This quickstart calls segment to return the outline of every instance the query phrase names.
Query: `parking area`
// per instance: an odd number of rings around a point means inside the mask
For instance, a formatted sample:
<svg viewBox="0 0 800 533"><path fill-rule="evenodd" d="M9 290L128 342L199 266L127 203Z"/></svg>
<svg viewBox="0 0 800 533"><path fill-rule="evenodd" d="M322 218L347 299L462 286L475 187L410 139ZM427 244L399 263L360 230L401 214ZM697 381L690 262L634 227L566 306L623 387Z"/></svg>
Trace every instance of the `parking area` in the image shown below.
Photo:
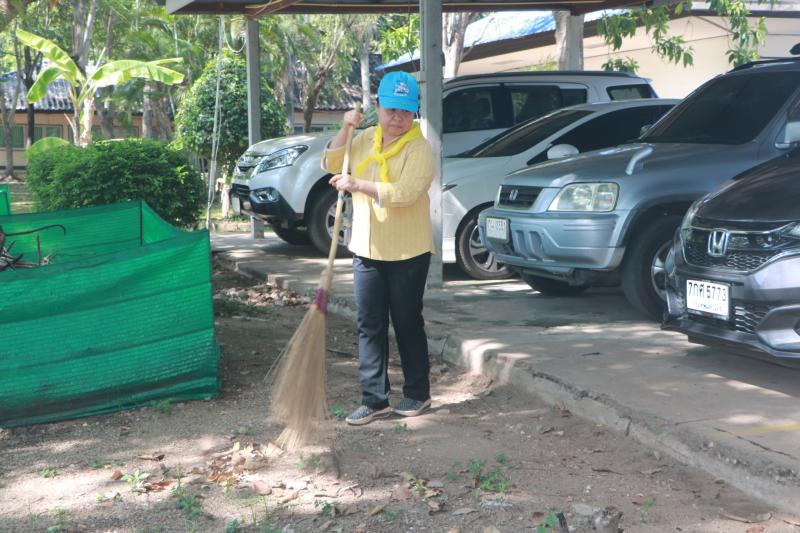
<svg viewBox="0 0 800 533"><path fill-rule="evenodd" d="M645 321L630 308L621 292L613 289L595 289L573 298L544 298L518 280L478 281L466 278L455 267L445 269L443 290L428 290L425 314L430 351L466 367L537 394L549 403L561 402L574 413L612 428L692 466L698 467L754 496L788 511L795 511L800 497L800 457L796 445L800 431L800 371L688 343L682 335L661 331L657 323ZM247 234L221 234L211 237L215 255L249 276L268 279L301 294L316 287L325 262L308 247L287 245L273 236L254 241ZM351 271L348 258L336 261L331 307L333 311L352 318L354 312Z"/></svg>

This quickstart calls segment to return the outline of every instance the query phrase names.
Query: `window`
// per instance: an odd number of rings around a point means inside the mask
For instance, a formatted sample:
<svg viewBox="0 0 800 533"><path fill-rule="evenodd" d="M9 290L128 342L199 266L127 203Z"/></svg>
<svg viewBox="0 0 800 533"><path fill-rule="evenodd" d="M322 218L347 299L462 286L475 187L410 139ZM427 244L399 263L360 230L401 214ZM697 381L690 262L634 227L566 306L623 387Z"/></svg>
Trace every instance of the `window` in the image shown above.
<svg viewBox="0 0 800 533"><path fill-rule="evenodd" d="M557 86L537 85L525 87L511 87L510 91L513 119L514 124L533 118L537 118L553 111L569 105L573 105L587 102L586 89L563 89Z"/></svg>
<svg viewBox="0 0 800 533"><path fill-rule="evenodd" d="M453 92L444 98L443 105L443 117L444 121L443 128L444 133L450 133L498 128L503 127L498 116L498 99L497 90L492 88L476 88Z"/></svg>
<svg viewBox="0 0 800 533"><path fill-rule="evenodd" d="M12 127L11 144L12 148L17 149L23 149L25 146L25 133L24 126L20 124L17 124ZM0 132L0 146L5 147L5 140L4 133Z"/></svg>
<svg viewBox="0 0 800 533"><path fill-rule="evenodd" d="M648 106L619 110L604 114L590 120L555 140L553 144L569 144L575 146L581 153L589 151L618 145L633 141L639 137L643 126L650 125L657 121L671 106Z"/></svg>
<svg viewBox="0 0 800 533"><path fill-rule="evenodd" d="M642 140L649 142L730 144L742 144L753 140L774 117L800 85L800 71L783 71L765 72L744 71L743 73L716 78L684 100L664 121L649 131Z"/></svg>
<svg viewBox="0 0 800 533"><path fill-rule="evenodd" d="M63 127L60 125L36 125L34 128L34 143L44 137L63 137Z"/></svg>
<svg viewBox="0 0 800 533"><path fill-rule="evenodd" d="M466 154L472 157L496 157L516 155L538 144L574 122L579 120L590 114L590 111L580 110L562 110L538 119L528 121L498 135L488 140Z"/></svg>
<svg viewBox="0 0 800 533"><path fill-rule="evenodd" d="M655 96L650 86L646 84L639 84L635 85L630 85L610 87L606 90L611 100L623 100L649 98L654 98Z"/></svg>

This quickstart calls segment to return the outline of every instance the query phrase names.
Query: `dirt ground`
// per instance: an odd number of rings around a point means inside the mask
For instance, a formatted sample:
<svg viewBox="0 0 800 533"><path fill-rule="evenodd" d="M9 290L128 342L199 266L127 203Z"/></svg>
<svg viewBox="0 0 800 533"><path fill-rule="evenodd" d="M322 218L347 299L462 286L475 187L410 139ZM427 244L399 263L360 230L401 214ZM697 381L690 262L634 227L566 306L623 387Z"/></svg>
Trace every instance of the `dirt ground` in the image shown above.
<svg viewBox="0 0 800 533"><path fill-rule="evenodd" d="M589 531L597 509L621 510L620 527L627 532L800 532L800 517L778 512L727 485L569 413L562 406L550 406L511 387L494 384L437 360L432 360L433 409L422 417L385 419L360 428L348 427L341 418L357 406L356 361L357 347L353 323L334 315L328 317L328 395L332 413L330 426L319 430L319 444L290 455L271 444L282 428L265 414L269 391L262 378L306 312L306 300L215 267L214 277L218 340L222 348L220 397L204 401L173 403L162 401L138 410L44 425L0 431L0 532L308 532L557 532L556 513L562 512L570 531ZM391 376L395 390L400 390L401 378L395 353Z"/></svg>

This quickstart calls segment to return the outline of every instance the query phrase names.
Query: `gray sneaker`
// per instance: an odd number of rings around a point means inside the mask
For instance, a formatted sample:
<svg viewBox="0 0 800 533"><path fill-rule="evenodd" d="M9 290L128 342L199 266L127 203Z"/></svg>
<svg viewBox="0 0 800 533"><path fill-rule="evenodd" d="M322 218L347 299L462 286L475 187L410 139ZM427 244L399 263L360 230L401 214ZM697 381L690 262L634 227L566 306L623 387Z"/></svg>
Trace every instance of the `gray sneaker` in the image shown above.
<svg viewBox="0 0 800 533"><path fill-rule="evenodd" d="M354 411L345 419L348 424L353 425L365 425L375 419L385 418L391 415L392 411L391 407L389 406L379 409L374 409L362 404L361 406Z"/></svg>
<svg viewBox="0 0 800 533"><path fill-rule="evenodd" d="M409 417L418 416L431 407L431 400L420 401L409 398L404 398L398 402L393 409L396 414Z"/></svg>

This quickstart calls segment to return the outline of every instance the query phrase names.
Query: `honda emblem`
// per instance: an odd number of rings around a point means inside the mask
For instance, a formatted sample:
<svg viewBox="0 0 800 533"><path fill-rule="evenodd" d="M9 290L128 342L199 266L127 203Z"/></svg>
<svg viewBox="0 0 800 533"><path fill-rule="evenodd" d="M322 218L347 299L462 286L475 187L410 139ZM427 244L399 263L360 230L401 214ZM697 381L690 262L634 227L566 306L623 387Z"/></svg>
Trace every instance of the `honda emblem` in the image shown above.
<svg viewBox="0 0 800 533"><path fill-rule="evenodd" d="M513 202L514 201L517 199L519 191L517 190L519 189L512 189L509 193L509 200Z"/></svg>
<svg viewBox="0 0 800 533"><path fill-rule="evenodd" d="M722 257L726 254L728 246L730 234L726 231L722 230L715 230L710 233L708 239L708 248L707 246L708 255L714 257Z"/></svg>

